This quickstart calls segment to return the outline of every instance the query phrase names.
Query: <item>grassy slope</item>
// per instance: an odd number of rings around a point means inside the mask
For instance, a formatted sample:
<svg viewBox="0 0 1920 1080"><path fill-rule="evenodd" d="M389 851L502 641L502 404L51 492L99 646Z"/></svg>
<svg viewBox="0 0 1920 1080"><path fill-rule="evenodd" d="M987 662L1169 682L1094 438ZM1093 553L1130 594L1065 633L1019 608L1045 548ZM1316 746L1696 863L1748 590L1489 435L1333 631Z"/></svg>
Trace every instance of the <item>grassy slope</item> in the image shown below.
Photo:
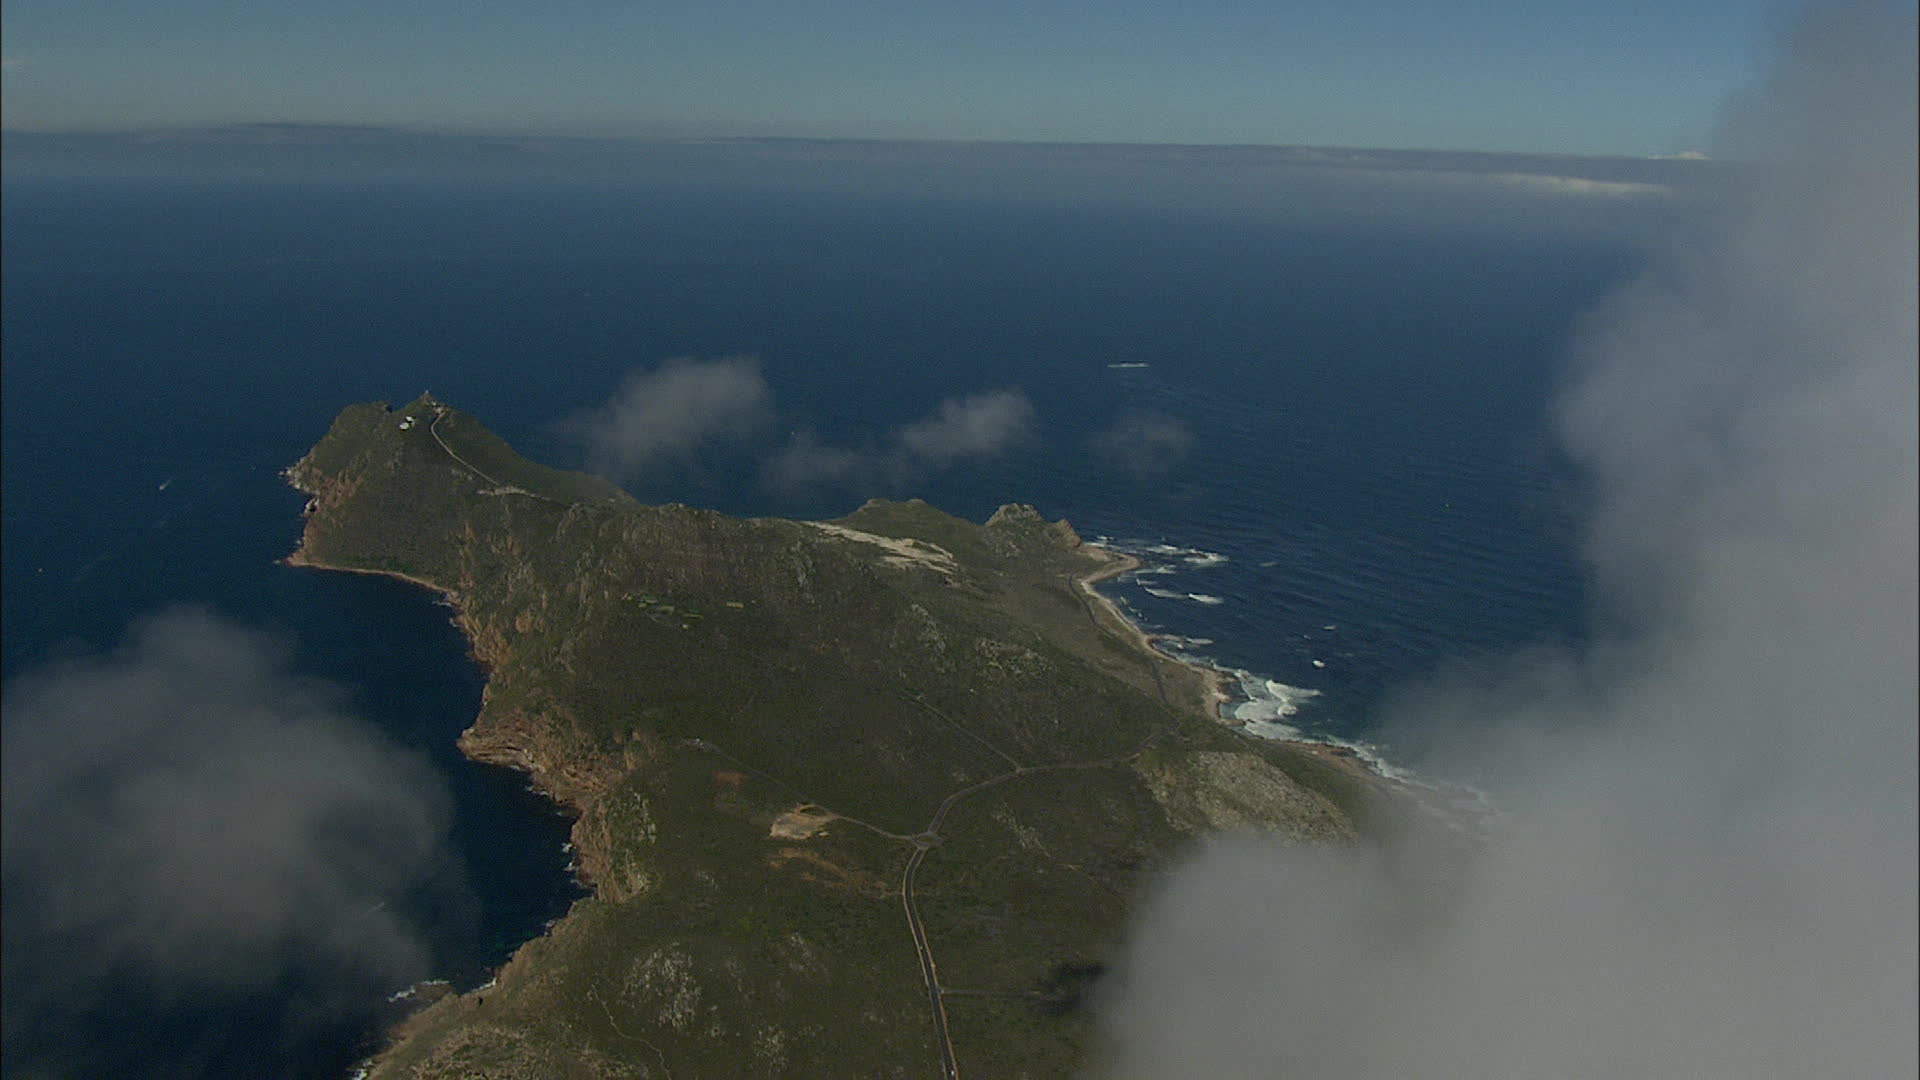
<svg viewBox="0 0 1920 1080"><path fill-rule="evenodd" d="M881 548L799 523L636 504L596 480L528 464L473 419L449 412L438 431L485 479L453 460L424 423L404 432L381 406L352 406L289 477L317 497L300 557L317 565L406 574L449 592L491 678L483 712L463 742L475 755L519 764L581 812L574 839L598 892L502 971L497 988L442 1001L414 1019L378 1075L644 1075L666 1062L675 1076L928 1075L937 1063L928 1010L898 893L909 835L927 827L944 798L970 786L1025 769L954 804L916 892L946 985L1031 996L952 998L953 1038L964 1063L987 1076L1068 1073L1087 1041L1085 1016L1046 997L1056 972L1100 964L1118 938L1131 896L1184 840L1135 767L1205 749L1258 754L1345 807L1361 809L1365 792L1340 771L1285 747L1254 745L1199 714L1196 678L1102 630L1071 582L1100 563L1034 514L1004 514L982 527L917 503L869 503L839 525L938 545L957 558L957 573L886 565ZM806 802L847 817L802 842L769 837L773 817ZM534 494L499 494L501 481Z"/></svg>

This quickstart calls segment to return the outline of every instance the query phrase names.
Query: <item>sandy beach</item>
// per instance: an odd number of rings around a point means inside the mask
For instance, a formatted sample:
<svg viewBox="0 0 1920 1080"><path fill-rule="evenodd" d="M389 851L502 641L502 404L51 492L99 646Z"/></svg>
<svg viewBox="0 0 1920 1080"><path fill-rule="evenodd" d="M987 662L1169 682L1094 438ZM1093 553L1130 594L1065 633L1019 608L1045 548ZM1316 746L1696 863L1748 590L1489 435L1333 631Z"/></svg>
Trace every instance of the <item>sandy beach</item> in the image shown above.
<svg viewBox="0 0 1920 1080"><path fill-rule="evenodd" d="M1146 632L1131 620L1114 601L1098 591L1097 584L1138 569L1145 564L1137 557L1112 550L1091 542L1085 542L1082 550L1096 553L1107 560L1105 564L1075 579L1076 584L1101 619L1118 634L1155 658L1174 664L1194 673L1204 688L1206 706L1213 717L1220 718L1220 709L1232 700L1228 676L1218 669L1173 657L1155 646L1156 636Z"/></svg>

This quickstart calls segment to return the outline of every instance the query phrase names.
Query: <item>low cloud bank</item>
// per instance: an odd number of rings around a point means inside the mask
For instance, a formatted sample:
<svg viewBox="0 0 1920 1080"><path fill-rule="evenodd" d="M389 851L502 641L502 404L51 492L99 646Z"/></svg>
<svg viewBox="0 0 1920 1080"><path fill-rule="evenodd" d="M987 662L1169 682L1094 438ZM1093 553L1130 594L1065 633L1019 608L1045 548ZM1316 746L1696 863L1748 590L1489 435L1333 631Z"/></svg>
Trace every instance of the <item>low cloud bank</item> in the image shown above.
<svg viewBox="0 0 1920 1080"><path fill-rule="evenodd" d="M1519 658L1503 679L1413 692L1390 721L1426 739L1437 771L1472 761L1503 809L1482 852L1444 863L1410 842L1365 852L1286 852L1245 838L1216 843L1171 880L1144 912L1102 1016L1108 1073L1128 1077L1904 1076L1917 1069L1916 666L1920 646L1916 492L1915 25L1911 15L1869 5L1811 18L1794 37L1773 81L1739 119L1758 170L1726 193L1717 236L1671 256L1590 318L1561 411L1566 442L1596 484L1588 551L1603 601L1597 645L1551 663Z"/></svg>
<svg viewBox="0 0 1920 1080"><path fill-rule="evenodd" d="M250 177L265 179L491 183L577 183L751 197L766 193L918 198L1115 210L1216 214L1325 226L1330 223L1496 224L1503 230L1643 231L1645 215L1726 173L1725 163L1678 154L1661 158L1328 147L851 140L789 138L601 139L433 132L368 126L267 123L185 129L0 132L0 167L10 177Z"/></svg>
<svg viewBox="0 0 1920 1080"><path fill-rule="evenodd" d="M301 1006L282 1032L263 1022L255 1035L262 1045L302 1038L300 1028L366 1009L367 996L427 975L429 957L421 936L387 905L440 870L449 809L439 778L424 764L345 711L338 689L289 673L285 648L274 639L203 612L174 611L145 620L114 653L72 659L19 676L5 688L0 874L5 895L5 1029L10 1061L46 1041L64 1017L83 1015L108 995L135 992L154 1011L190 1007L195 995L267 993L276 985L300 986Z"/></svg>

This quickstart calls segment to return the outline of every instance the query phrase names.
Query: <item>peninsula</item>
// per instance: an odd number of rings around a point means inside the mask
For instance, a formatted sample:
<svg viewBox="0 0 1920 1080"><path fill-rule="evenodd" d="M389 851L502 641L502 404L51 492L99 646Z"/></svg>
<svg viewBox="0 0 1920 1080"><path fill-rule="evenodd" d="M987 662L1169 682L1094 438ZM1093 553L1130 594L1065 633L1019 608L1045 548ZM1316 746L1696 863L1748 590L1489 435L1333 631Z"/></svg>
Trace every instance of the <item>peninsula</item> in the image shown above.
<svg viewBox="0 0 1920 1080"><path fill-rule="evenodd" d="M1184 849L1209 831L1253 827L1292 843L1353 843L1383 801L1376 777L1314 747L1251 739L1219 721L1214 676L1161 655L1092 585L1133 565L1023 505L1006 505L981 525L917 502L872 501L836 522L744 519L680 505L645 506L604 480L530 463L474 419L425 395L402 407L351 405L286 477L310 497L295 565L398 576L444 594L488 677L481 711L459 744L471 758L514 766L577 815L571 836L589 896L510 960L486 989L444 996L403 1023L368 1071L379 1077L1067 1076L1082 1065L1093 1033L1084 1001L1122 938L1131 904Z"/></svg>

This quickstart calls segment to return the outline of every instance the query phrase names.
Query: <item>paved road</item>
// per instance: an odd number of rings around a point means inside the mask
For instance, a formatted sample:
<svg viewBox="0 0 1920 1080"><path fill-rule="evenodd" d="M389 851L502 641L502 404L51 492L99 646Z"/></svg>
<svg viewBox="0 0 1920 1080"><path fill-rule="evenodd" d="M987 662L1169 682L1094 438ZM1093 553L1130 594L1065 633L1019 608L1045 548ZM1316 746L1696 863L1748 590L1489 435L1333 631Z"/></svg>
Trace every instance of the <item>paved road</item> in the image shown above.
<svg viewBox="0 0 1920 1080"><path fill-rule="evenodd" d="M947 1080L958 1080L959 1074L944 1006L944 993L939 983L937 969L915 901L914 884L919 866L930 847L917 837L903 877L902 890L903 906L906 913L923 976L942 1060L943 1077Z"/></svg>
<svg viewBox="0 0 1920 1080"><path fill-rule="evenodd" d="M499 493L520 494L565 506L570 504L564 500L530 491L495 479L462 457L447 444L438 431L438 424L445 414L441 411L436 411L433 419L429 425L429 433L444 452L460 465L497 488Z"/></svg>

